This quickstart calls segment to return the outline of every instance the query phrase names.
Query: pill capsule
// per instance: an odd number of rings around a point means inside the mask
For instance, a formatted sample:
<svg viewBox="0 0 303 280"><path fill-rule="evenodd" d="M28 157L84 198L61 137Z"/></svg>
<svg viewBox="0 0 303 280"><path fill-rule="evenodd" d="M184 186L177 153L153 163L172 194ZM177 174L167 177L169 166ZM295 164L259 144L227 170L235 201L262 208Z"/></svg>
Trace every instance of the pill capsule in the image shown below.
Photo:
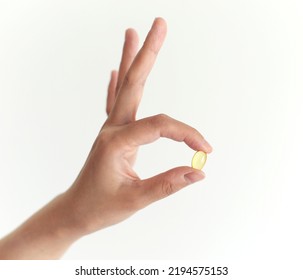
<svg viewBox="0 0 303 280"><path fill-rule="evenodd" d="M192 160L191 164L193 168L201 170L205 164L207 159L207 154L202 151L197 151L194 155L192 159Z"/></svg>

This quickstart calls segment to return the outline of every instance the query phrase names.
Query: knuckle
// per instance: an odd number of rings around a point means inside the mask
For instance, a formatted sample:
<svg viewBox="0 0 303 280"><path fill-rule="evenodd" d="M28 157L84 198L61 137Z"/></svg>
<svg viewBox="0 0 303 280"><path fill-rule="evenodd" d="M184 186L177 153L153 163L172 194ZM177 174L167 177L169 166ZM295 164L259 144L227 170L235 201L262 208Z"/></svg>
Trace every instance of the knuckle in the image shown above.
<svg viewBox="0 0 303 280"><path fill-rule="evenodd" d="M168 115L164 114L165 113L161 113L156 116L156 117L160 119L161 121L166 120L169 118Z"/></svg>
<svg viewBox="0 0 303 280"><path fill-rule="evenodd" d="M149 44L144 43L143 48L153 56L157 56L159 52L160 49L155 47L156 46L153 46Z"/></svg>
<svg viewBox="0 0 303 280"><path fill-rule="evenodd" d="M170 119L169 118L166 114L160 113L162 114L159 114L151 118L152 124L156 126L156 127L161 126L166 123L168 123L166 122Z"/></svg>
<svg viewBox="0 0 303 280"><path fill-rule="evenodd" d="M165 197L169 196L175 192L174 189L174 185L169 181L162 181L161 186L162 195Z"/></svg>
<svg viewBox="0 0 303 280"><path fill-rule="evenodd" d="M103 131L101 131L96 138L92 148L92 150L98 150L106 145L107 142L108 144L109 139L109 135Z"/></svg>
<svg viewBox="0 0 303 280"><path fill-rule="evenodd" d="M143 88L145 84L146 79L139 79L135 77L131 73L127 73L124 78L123 82L123 86L127 88L138 87Z"/></svg>
<svg viewBox="0 0 303 280"><path fill-rule="evenodd" d="M104 143L108 143L111 139L112 138L112 134L109 129L106 129L106 128L102 130L101 131L97 137L98 138L98 142Z"/></svg>
<svg viewBox="0 0 303 280"><path fill-rule="evenodd" d="M132 85L133 84L133 80L130 74L128 73L127 73L124 78L123 82L124 86L128 87Z"/></svg>
<svg viewBox="0 0 303 280"><path fill-rule="evenodd" d="M194 136L200 136L204 139L202 135L200 133L196 128L192 128L192 133L196 135Z"/></svg>
<svg viewBox="0 0 303 280"><path fill-rule="evenodd" d="M148 50L152 55L157 56L159 52L159 49L158 49L151 47L149 48L148 49Z"/></svg>
<svg viewBox="0 0 303 280"><path fill-rule="evenodd" d="M112 130L111 128L105 128L101 130L101 131L98 135L93 145L93 148L111 151L113 149L111 148L116 149L116 148L120 141L121 143L121 138L117 132Z"/></svg>

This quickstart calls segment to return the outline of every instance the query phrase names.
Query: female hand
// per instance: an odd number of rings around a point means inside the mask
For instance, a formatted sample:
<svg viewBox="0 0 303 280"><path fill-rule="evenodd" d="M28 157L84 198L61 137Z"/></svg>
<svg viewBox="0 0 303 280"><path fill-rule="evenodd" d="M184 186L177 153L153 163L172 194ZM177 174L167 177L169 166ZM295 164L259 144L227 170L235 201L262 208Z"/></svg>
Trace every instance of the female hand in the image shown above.
<svg viewBox="0 0 303 280"><path fill-rule="evenodd" d="M139 120L136 120L136 114L142 95L145 82L149 74L166 35L166 22L162 19L157 17L141 49L137 54L138 38L136 32L131 29L127 30L119 72L113 71L108 89L107 108L108 117L96 139L84 166L69 192L73 198L71 208L78 218L77 224L82 224L85 231L89 233L122 221L140 209L155 201L170 195L188 185L204 178L204 172L186 166L178 167L148 179L141 180L133 169L133 165L138 147L156 140L160 137L166 137L178 141L183 141L194 150L202 150L206 152L211 152L211 148L198 131L187 125L162 114Z"/></svg>
<svg viewBox="0 0 303 280"><path fill-rule="evenodd" d="M184 141L191 149L211 152L211 147L197 130L187 125L162 114L136 121L136 114L142 95L145 82L152 67L166 35L166 25L163 19L157 17L141 49L137 54L138 38L136 32L131 29L126 31L125 40L119 72L113 71L108 89L107 108L108 117L101 129L96 139L85 163L76 180L68 190L57 197L31 217L19 227L0 241L0 259L52 259L61 257L70 245L83 236L119 222L151 203L170 195L188 185L204 178L204 172L186 166L178 167L147 179L141 180L133 169L133 165L138 147L156 140L160 137L165 137L177 141Z"/></svg>

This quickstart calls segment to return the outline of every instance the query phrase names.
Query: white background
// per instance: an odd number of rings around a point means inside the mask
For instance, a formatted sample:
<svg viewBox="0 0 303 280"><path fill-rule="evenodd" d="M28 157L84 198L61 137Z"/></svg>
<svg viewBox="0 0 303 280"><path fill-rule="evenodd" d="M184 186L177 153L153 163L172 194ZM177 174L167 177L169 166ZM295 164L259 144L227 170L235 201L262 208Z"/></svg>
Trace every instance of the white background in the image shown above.
<svg viewBox="0 0 303 280"><path fill-rule="evenodd" d="M106 90L111 70L118 67L125 28L132 27L137 30L142 42L155 16L163 16L168 22L168 36L147 84L137 118L164 113L189 124L199 130L214 148L205 167L206 179L182 191L143 210L124 222L81 239L64 255L65 259L224 259L228 260L281 259L290 265L302 250L302 216L303 96L302 76L303 72L302 5L300 1L282 0L142 1L138 0L118 1L0 1L0 237L8 233L52 198L67 189L74 181L106 116L105 111ZM139 175L144 178L176 166L190 164L193 153L186 145L162 139L154 144L142 147L135 168Z"/></svg>

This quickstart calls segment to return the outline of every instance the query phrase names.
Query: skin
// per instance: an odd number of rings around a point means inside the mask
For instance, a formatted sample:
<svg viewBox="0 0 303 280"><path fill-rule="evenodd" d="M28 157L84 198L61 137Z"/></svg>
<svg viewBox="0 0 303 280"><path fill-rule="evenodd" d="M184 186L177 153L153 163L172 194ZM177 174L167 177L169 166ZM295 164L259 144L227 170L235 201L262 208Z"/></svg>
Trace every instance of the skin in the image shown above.
<svg viewBox="0 0 303 280"><path fill-rule="evenodd" d="M147 179L140 179L133 169L138 147L164 137L177 141L183 141L194 150L201 150L208 153L213 149L197 130L181 122L162 114L136 120L136 114L143 92L145 82L152 68L166 35L166 22L161 18L156 18L141 49L138 52L138 37L136 31L132 29L126 30L125 39L119 71L112 71L108 91L106 110L108 117L97 136L85 163L78 176L70 188L65 192L59 195L26 221L19 227L0 241L0 259L59 259L69 247L80 238L86 235L123 221L139 210L158 200L166 197L197 181L201 180L206 176L203 172L187 166L181 166Z"/></svg>

